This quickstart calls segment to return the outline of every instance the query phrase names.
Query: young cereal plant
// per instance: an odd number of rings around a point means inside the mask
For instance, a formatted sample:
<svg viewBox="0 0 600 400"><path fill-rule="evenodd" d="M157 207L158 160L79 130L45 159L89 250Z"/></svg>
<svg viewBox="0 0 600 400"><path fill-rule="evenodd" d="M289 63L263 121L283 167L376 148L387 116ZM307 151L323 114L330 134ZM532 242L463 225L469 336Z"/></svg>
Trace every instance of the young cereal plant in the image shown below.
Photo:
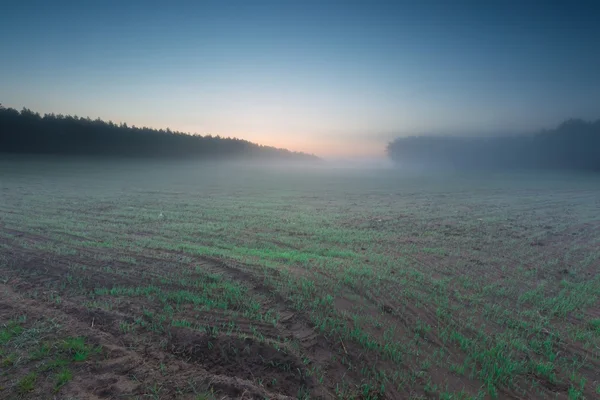
<svg viewBox="0 0 600 400"><path fill-rule="evenodd" d="M63 368L62 370L57 373L55 382L54 391L56 392L58 391L71 380L73 379L73 375L71 371L67 368Z"/></svg>
<svg viewBox="0 0 600 400"><path fill-rule="evenodd" d="M99 347L93 347L85 343L85 338L81 337L69 337L63 341L62 345L62 349L68 353L72 356L72 360L78 362L86 360L91 353L97 353L102 349Z"/></svg>
<svg viewBox="0 0 600 400"><path fill-rule="evenodd" d="M47 357L50 353L51 348L50 344L46 343L41 343L38 348L33 351L30 356L30 359L34 361L43 359L43 358Z"/></svg>
<svg viewBox="0 0 600 400"><path fill-rule="evenodd" d="M37 379L37 375L35 372L31 372L20 380L18 383L18 389L21 394L24 394L33 391L35 387L35 384Z"/></svg>

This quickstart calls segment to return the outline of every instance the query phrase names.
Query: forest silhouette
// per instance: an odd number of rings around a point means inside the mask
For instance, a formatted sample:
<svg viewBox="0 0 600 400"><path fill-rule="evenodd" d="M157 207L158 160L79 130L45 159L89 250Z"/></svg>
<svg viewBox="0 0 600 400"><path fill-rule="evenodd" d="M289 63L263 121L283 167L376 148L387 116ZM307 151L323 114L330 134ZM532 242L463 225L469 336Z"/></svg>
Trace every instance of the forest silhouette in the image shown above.
<svg viewBox="0 0 600 400"><path fill-rule="evenodd" d="M257 144L241 139L208 135L193 135L172 130L130 126L125 123L116 124L110 121L57 114L41 115L26 108L20 111L0 105L0 153L89 156L109 156L135 158L211 159L257 159L262 160L285 159L303 161L316 161L318 156ZM600 121L586 121L579 119L569 119L555 128L530 135L512 135L488 137L466 137L431 135L400 137L387 144L386 150L390 159L400 166L410 166L467 169L556 169L600 171Z"/></svg>
<svg viewBox="0 0 600 400"><path fill-rule="evenodd" d="M523 135L484 137L418 136L398 138L388 144L387 149L388 156L399 165L464 169L536 169L600 171L600 121L586 121L579 119L570 119L551 130L546 130L533 135Z"/></svg>
<svg viewBox="0 0 600 400"><path fill-rule="evenodd" d="M76 116L48 114L42 115L25 108L20 111L0 106L0 153L59 155L137 157L143 158L242 159L272 160L277 159L312 161L319 160L316 156L304 153L257 144L241 139L208 135L193 135L175 131L143 127L129 126L125 123L117 124L99 119L81 118Z"/></svg>

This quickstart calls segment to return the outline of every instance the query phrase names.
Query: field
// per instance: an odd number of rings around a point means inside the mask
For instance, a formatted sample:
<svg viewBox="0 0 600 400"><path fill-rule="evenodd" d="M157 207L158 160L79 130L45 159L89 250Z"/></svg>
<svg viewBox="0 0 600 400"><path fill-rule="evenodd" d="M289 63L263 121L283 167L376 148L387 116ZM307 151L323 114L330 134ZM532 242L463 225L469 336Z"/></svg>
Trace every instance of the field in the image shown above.
<svg viewBox="0 0 600 400"><path fill-rule="evenodd" d="M280 167L220 166L216 164L173 164L28 161L0 160L0 399L50 399L127 398L152 399L292 398L313 399L469 399L518 398L579 399L600 397L600 177L583 175L483 174L404 174L399 171Z"/></svg>

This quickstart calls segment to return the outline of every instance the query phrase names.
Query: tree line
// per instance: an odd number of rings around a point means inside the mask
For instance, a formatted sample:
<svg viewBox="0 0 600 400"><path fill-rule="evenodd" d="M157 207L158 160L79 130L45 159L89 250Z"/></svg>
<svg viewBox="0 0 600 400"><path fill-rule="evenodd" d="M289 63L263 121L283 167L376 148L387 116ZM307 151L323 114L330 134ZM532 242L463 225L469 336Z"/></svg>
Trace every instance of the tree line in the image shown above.
<svg viewBox="0 0 600 400"><path fill-rule="evenodd" d="M176 131L129 126L125 123L117 124L99 119L81 118L76 116L48 114L42 115L25 108L20 111L0 105L0 153L94 156L173 158L227 159L232 158L268 159L318 160L316 156L253 143L245 140L208 135L192 135Z"/></svg>
<svg viewBox="0 0 600 400"><path fill-rule="evenodd" d="M586 121L579 119L571 119L561 123L557 128L530 135L483 137L418 136L398 138L388 144L387 149L388 156L399 165L411 166L468 169L562 169L600 171L600 121Z"/></svg>

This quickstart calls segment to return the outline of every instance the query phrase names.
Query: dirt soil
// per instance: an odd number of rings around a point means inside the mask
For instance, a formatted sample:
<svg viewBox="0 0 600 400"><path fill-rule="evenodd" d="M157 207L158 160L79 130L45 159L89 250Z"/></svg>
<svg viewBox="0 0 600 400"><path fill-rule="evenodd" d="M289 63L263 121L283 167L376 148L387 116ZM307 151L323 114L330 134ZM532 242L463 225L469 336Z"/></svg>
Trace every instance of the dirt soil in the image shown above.
<svg viewBox="0 0 600 400"><path fill-rule="evenodd" d="M44 342L59 341L65 337L85 337L86 341L103 348L100 355L75 365L74 378L51 398L103 399L144 397L193 399L200 398L273 399L296 398L310 392L312 398L331 398L336 379L352 373L332 356L340 345L316 333L307 317L289 308L282 299L278 299L253 275L236 266L212 259L199 259L177 263L168 252L135 256L145 264L135 266L112 261L110 270L102 267L106 264L96 257L106 250L80 249L79 255L58 257L30 248L18 248L11 242L11 250L3 252L7 263L0 271L5 280L0 285L0 325L26 315L25 330L49 319L59 327L57 331L44 336ZM242 283L253 293L270 295L263 307L276 309L282 317L276 326L247 319L242 316L236 317L235 325L242 334L206 333L183 327L167 326L159 333L148 330L126 331L123 324L132 324L135 317L149 310L159 310L152 298L136 297L120 298L111 310L89 307L87 295L96 287L135 286L159 278L165 263L171 268L190 268L198 265ZM0 375L0 398L19 397L15 390L15 377L21 377L34 368L34 363L24 361L19 369ZM209 326L218 326L230 322L231 315L217 309L200 312L183 307L178 316L189 315ZM26 398L48 399L49 393L53 393L51 378L38 379L36 388L26 394ZM48 237L22 232L9 232L14 236L32 243L49 242ZM87 265L86 270L76 270L79 289L73 290L63 282L74 277L72 263ZM320 382L306 371L315 364L326 371L327 381ZM266 339L260 340L250 336L257 330ZM292 340L300 344L300 348L291 347ZM173 292L179 287L168 287Z"/></svg>
<svg viewBox="0 0 600 400"><path fill-rule="evenodd" d="M44 342L59 342L66 337L84 337L89 344L102 349L100 353L72 365L73 379L56 391L51 374L40 374L34 388L25 394L19 392L16 381L34 370L36 364L25 357L7 372L0 374L0 398L67 399L167 398L270 399L298 398L310 393L310 398L336 398L337 384L343 380L354 382L355 398L378 398L378 392L361 390L361 368L374 365L393 371L395 366L353 343L320 334L307 315L293 308L290 302L264 283L269 280L251 273L252 267L218 259L185 255L175 251L149 251L144 254L117 254L111 249L82 247L73 255L58 255L38 249L40 244L57 244L61 241L42 234L3 230L4 237L3 262L0 271L0 325L27 316L22 325L26 331L50 321L58 328L42 337ZM155 285L174 293L185 289L175 281L161 282L166 270L187 272L193 278L193 269L198 267L240 284L255 298L261 299L261 310L275 310L281 317L275 325L217 309L202 310L183 304L177 311L177 318L197 321L199 325L222 328L203 332L189 327L163 324L156 329L129 329L143 318L149 327L152 322L148 315L162 311L162 305L152 296L113 297L110 307L92 304L94 288L133 287L141 285ZM382 300L359 286L337 297L333 305L341 315L354 309L358 297L364 311L398 326L397 339L414 335L414 326L420 321L435 325L435 308L412 307L409 299L392 301ZM434 381L445 381L449 390L477 393L481 384L467 376L460 377L434 367L428 372ZM459 350L445 346L435 334L423 332L423 349L430 352L445 347L447 358L460 365L466 357ZM422 389L428 384L416 375L414 383L404 393L389 385L383 397L391 399L427 396ZM569 387L562 383L553 383L539 378L540 390L548 396L566 397ZM565 353L578 355L587 360L590 350L563 343ZM108 268L102 257L108 253L112 256L135 256L137 264L112 259ZM598 224L572 231L581 237L596 236ZM504 388L499 390L500 398L521 398L520 394ZM560 252L563 240L539 242ZM237 331L230 335L223 329L234 317ZM404 361L408 368L419 371L419 359ZM422 256L413 262L428 264L434 261ZM374 328L368 333L380 339L383 333ZM595 361L589 368L590 376L600 368ZM272 270L269 279L278 280L278 271ZM10 238L19 238L21 244L34 244L38 246L18 245Z"/></svg>

